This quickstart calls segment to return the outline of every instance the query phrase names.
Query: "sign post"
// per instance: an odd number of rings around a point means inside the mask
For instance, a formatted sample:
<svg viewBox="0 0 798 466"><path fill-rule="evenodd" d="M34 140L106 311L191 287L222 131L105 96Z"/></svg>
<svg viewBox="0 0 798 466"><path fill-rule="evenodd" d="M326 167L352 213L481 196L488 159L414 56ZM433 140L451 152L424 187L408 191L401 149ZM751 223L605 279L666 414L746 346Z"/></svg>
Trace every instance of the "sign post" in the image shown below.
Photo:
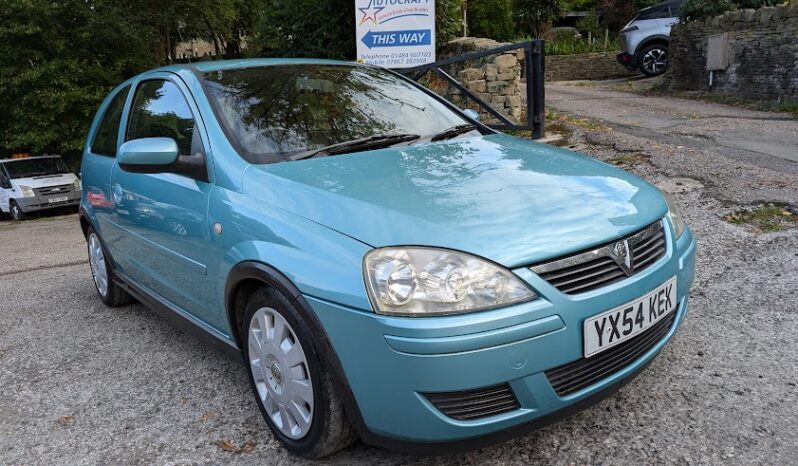
<svg viewBox="0 0 798 466"><path fill-rule="evenodd" d="M355 0L357 61L389 68L408 68L435 62L435 0Z"/></svg>

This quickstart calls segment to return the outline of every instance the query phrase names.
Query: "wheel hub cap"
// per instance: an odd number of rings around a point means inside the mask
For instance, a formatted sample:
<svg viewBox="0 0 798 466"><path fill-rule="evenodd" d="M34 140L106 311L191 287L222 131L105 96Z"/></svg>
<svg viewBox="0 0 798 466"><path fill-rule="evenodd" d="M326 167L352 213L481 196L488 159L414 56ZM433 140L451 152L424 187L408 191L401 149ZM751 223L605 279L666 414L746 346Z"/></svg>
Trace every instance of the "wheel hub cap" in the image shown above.
<svg viewBox="0 0 798 466"><path fill-rule="evenodd" d="M269 418L281 433L292 439L302 438L309 432L313 416L314 403L313 388L307 358L294 330L281 314L271 308L265 307L255 312L249 325L248 338L248 358L258 396Z"/></svg>
<svg viewBox="0 0 798 466"><path fill-rule="evenodd" d="M108 280L107 269L101 244L96 234L92 233L89 238L88 245L89 261L92 274L97 290L101 296L105 297L108 289Z"/></svg>

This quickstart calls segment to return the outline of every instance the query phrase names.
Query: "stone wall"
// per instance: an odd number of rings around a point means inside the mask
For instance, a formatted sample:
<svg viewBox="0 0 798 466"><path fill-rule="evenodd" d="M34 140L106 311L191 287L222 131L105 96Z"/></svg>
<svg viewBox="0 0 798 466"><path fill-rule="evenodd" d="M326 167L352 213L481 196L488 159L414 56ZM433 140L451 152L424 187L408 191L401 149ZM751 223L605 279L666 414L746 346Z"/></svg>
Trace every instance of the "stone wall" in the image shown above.
<svg viewBox="0 0 798 466"><path fill-rule="evenodd" d="M676 25L671 32L670 65L666 77L666 85L673 89L684 90L712 90L735 95L743 98L764 101L798 101L798 1L791 5L731 11L723 15L705 20ZM707 37L722 33L729 33L729 67L724 71L714 71L713 76L713 87L709 87L709 73L706 69Z"/></svg>
<svg viewBox="0 0 798 466"><path fill-rule="evenodd" d="M525 117L525 109L522 105L521 94L521 70L524 57L523 49L448 66L444 70L478 97L491 105L491 107L519 122ZM479 112L481 121L488 123L498 123L494 117L466 98L462 93L431 73L428 73L423 83L457 105L463 108L470 108ZM440 60L472 52L485 50L505 45L490 39L465 37L453 40L446 45L438 58Z"/></svg>
<svg viewBox="0 0 798 466"><path fill-rule="evenodd" d="M545 81L592 80L624 77L636 75L640 73L628 69L618 63L616 57L617 53L590 53L570 55L556 55L546 56Z"/></svg>

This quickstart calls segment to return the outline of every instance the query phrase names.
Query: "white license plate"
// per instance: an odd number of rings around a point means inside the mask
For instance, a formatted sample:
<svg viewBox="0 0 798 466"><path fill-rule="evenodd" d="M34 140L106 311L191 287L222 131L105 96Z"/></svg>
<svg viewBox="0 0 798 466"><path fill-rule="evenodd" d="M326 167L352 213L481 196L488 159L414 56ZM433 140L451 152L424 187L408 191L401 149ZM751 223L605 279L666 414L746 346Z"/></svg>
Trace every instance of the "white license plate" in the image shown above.
<svg viewBox="0 0 798 466"><path fill-rule="evenodd" d="M642 297L603 313L585 320L583 327L584 335L584 356L588 358L630 339L643 332L650 327L676 309L677 297L677 280L675 276L668 282Z"/></svg>
<svg viewBox="0 0 798 466"><path fill-rule="evenodd" d="M52 197L48 199L48 203L53 203L64 202L68 201L68 196L60 196L56 197Z"/></svg>

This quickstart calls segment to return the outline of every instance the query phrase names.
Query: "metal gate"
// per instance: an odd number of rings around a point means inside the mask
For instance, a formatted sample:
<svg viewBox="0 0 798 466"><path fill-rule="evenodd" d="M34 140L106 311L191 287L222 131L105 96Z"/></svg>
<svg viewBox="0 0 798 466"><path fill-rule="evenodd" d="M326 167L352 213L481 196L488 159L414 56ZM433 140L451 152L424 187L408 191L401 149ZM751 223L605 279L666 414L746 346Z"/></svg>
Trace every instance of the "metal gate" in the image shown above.
<svg viewBox="0 0 798 466"><path fill-rule="evenodd" d="M413 80L418 81L431 70L438 76L455 88L485 111L497 119L500 123L487 125L495 129L527 130L532 132L532 137L536 139L543 137L545 122L545 90L544 83L545 61L545 49L543 39L510 44L482 51L474 52L416 67L398 70ZM516 124L506 115L492 107L443 70L443 66L450 65L516 50L524 49L524 62L523 75L526 79L526 120L521 124Z"/></svg>

